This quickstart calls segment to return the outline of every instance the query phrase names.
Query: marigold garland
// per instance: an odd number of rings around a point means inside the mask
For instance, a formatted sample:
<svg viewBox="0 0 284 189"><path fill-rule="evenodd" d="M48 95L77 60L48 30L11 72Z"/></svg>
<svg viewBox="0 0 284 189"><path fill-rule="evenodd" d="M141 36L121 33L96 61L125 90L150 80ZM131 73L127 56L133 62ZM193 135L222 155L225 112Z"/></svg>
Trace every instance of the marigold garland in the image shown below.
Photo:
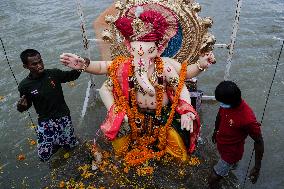
<svg viewBox="0 0 284 189"><path fill-rule="evenodd" d="M133 139L135 139L137 135L137 128L134 120L134 116L128 103L126 98L123 94L122 90L116 76L119 65L124 62L128 59L126 57L120 56L113 60L113 61L111 65L108 69L109 76L111 77L113 84L113 89L115 93L115 95L119 98L115 98L115 103L118 109L118 111L125 111L125 108L129 120L129 124L131 128L131 131Z"/></svg>
<svg viewBox="0 0 284 189"><path fill-rule="evenodd" d="M162 84L158 83L159 84L155 87L157 88L156 97L157 104L156 111L156 115L157 117L161 117L161 112L163 104L161 103L163 103L163 99L164 87ZM163 73L164 66L163 63L162 59L160 57L156 57L155 59L155 63L157 71L158 77L162 77Z"/></svg>
<svg viewBox="0 0 284 189"><path fill-rule="evenodd" d="M178 86L173 100L169 117L165 126L161 126L150 133L150 136L146 135L142 136L138 138L138 129L135 121L139 120L143 123L144 119L144 115L138 111L136 96L136 92L134 87L129 89L129 94L131 106L129 104L127 98L123 94L120 84L117 78L117 72L120 65L128 60L131 67L130 67L128 75L131 79L134 73L132 63L133 58L128 58L121 56L114 59L108 70L109 75L112 80L113 84L113 89L115 98L115 102L118 111L126 111L131 129L131 139L137 143L133 144L132 149L126 153L124 159L128 166L135 166L140 165L149 160L154 158L158 160L165 154L164 150L167 144L166 138L168 129L172 122L181 92L184 85L185 80L187 63L183 62L180 74L180 78ZM156 88L156 99L157 103L155 116L160 119L162 108L163 97L164 91L164 86L160 83L158 78L158 85ZM163 71L164 67L162 59L158 57L154 59L156 67L157 74L160 79L163 75ZM158 138L159 140L158 148L162 151L155 152L147 148L154 143ZM128 149L128 146L124 147Z"/></svg>
<svg viewBox="0 0 284 189"><path fill-rule="evenodd" d="M176 107L177 107L180 95L181 92L184 85L185 80L187 71L187 61L183 62L181 67L179 83L177 89L176 89L174 98L171 106L171 110L168 118L167 123L166 123L164 128L159 135L159 140L164 142L160 142L158 145L159 149L165 149L166 145L166 140L168 128L169 128L173 120L175 112Z"/></svg>

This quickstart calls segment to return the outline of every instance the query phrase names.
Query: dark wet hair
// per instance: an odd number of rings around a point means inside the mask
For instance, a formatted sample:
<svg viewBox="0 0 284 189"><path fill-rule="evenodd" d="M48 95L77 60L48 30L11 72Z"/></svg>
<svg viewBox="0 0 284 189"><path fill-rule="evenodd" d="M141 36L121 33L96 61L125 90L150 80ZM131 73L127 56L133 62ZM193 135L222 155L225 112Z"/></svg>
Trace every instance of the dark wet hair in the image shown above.
<svg viewBox="0 0 284 189"><path fill-rule="evenodd" d="M27 49L23 51L20 55L21 61L22 59L23 64L27 64L28 62L28 57L32 57L37 55L41 55L40 54L37 50L31 49Z"/></svg>
<svg viewBox="0 0 284 189"><path fill-rule="evenodd" d="M241 92L239 88L234 82L230 81L223 81L216 87L215 92L215 97L217 101L227 104L231 105L231 107L236 107L240 104L242 100L241 96Z"/></svg>

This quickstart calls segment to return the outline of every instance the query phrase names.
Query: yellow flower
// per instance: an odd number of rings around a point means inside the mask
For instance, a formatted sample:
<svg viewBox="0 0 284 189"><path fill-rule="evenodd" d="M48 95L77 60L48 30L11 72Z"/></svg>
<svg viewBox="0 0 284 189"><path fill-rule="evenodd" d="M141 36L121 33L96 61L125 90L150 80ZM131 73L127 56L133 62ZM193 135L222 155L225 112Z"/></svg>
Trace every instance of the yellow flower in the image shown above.
<svg viewBox="0 0 284 189"><path fill-rule="evenodd" d="M29 126L31 129L35 129L36 127L37 126L33 123L29 123Z"/></svg>
<svg viewBox="0 0 284 189"><path fill-rule="evenodd" d="M183 177L185 175L185 171L183 170L179 170L179 176Z"/></svg>
<svg viewBox="0 0 284 189"><path fill-rule="evenodd" d="M89 178L95 174L88 172L87 172L83 175L81 175L85 178Z"/></svg>
<svg viewBox="0 0 284 189"><path fill-rule="evenodd" d="M84 178L91 178L89 177L94 176L94 174L90 172L89 171L88 169L92 166L85 164L84 166L80 166L78 169L80 172L80 170L84 172L80 175Z"/></svg>
<svg viewBox="0 0 284 189"><path fill-rule="evenodd" d="M81 189L85 189L85 187L83 183L84 182L80 182L78 183L76 188Z"/></svg>
<svg viewBox="0 0 284 189"><path fill-rule="evenodd" d="M67 152L68 153L65 153L63 157L65 158L63 159L68 159L70 156L71 155Z"/></svg>
<svg viewBox="0 0 284 189"><path fill-rule="evenodd" d="M76 85L74 81L69 81L71 82L68 82L69 87L75 87Z"/></svg>
<svg viewBox="0 0 284 189"><path fill-rule="evenodd" d="M80 171L81 169L83 172L87 171L87 170L90 166L86 164L82 166L79 166L78 170Z"/></svg>
<svg viewBox="0 0 284 189"><path fill-rule="evenodd" d="M196 157L190 157L189 162L188 161L189 165L193 166L197 166L201 163L199 159Z"/></svg>
<svg viewBox="0 0 284 189"><path fill-rule="evenodd" d="M138 168L137 171L136 171L139 176L143 176L150 175L153 173L154 169L154 168L150 166L145 166L147 167Z"/></svg>
<svg viewBox="0 0 284 189"><path fill-rule="evenodd" d="M0 101L4 100L5 97L4 96L0 96Z"/></svg>

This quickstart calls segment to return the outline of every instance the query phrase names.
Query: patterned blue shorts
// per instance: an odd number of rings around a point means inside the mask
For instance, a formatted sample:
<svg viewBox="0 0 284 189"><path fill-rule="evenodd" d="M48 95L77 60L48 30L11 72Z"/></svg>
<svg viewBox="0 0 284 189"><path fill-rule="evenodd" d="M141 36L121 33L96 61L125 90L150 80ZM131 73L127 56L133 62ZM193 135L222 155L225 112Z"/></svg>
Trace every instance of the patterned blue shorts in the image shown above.
<svg viewBox="0 0 284 189"><path fill-rule="evenodd" d="M60 118L52 119L47 120L39 122L36 130L38 137L38 146L37 144L39 158L43 161L45 161L49 160L52 155L57 151L59 147L70 148L75 147L78 143L78 141L74 134L74 129L72 125L71 117L69 115Z"/></svg>

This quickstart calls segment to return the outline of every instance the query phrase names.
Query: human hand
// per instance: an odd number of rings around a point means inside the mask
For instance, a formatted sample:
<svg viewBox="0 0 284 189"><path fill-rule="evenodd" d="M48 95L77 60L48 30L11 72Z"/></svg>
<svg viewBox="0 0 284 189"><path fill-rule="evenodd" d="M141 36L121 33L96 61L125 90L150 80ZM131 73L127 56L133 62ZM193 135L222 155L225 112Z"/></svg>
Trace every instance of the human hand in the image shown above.
<svg viewBox="0 0 284 189"><path fill-rule="evenodd" d="M17 105L26 106L28 105L27 100L25 95L23 95L19 100L17 104Z"/></svg>
<svg viewBox="0 0 284 189"><path fill-rule="evenodd" d="M189 113L183 114L181 116L181 128L182 130L185 129L191 133L193 132L193 120L197 119L196 118L195 115L191 112L187 112Z"/></svg>
<svg viewBox="0 0 284 189"><path fill-rule="evenodd" d="M210 53L206 53L200 56L199 59L199 64L202 69L208 69L211 65L216 63L216 60L214 55L212 51L208 52Z"/></svg>
<svg viewBox="0 0 284 189"><path fill-rule="evenodd" d="M17 110L20 112L22 112L28 109L28 103L27 99L25 95L24 95L18 100L17 105Z"/></svg>
<svg viewBox="0 0 284 189"><path fill-rule="evenodd" d="M74 54L70 53L64 53L60 55L60 62L64 65L70 67L70 68L78 70L83 68L85 63L85 60L82 58Z"/></svg>
<svg viewBox="0 0 284 189"><path fill-rule="evenodd" d="M257 182L259 175L260 168L258 168L254 166L251 170L249 176L249 180L253 183L251 184L255 184Z"/></svg>

